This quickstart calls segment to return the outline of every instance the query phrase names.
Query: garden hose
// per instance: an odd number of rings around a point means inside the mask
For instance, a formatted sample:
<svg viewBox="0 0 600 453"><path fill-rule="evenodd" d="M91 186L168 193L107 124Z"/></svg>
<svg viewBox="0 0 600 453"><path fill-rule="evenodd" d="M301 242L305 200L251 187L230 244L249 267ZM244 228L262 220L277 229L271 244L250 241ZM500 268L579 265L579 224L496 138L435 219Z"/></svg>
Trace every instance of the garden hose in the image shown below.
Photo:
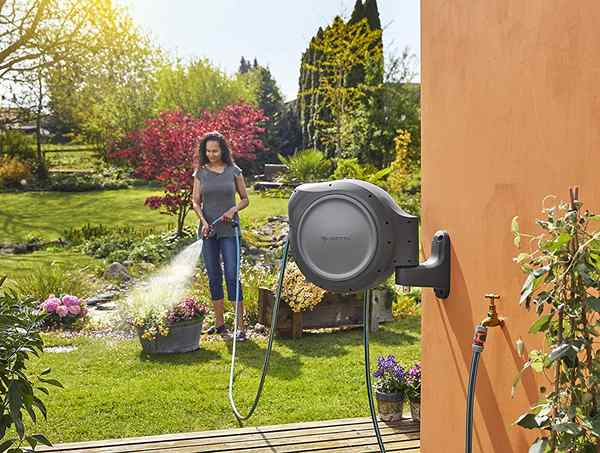
<svg viewBox="0 0 600 453"><path fill-rule="evenodd" d="M260 380L257 392L253 403L247 415L242 415L236 406L234 398L234 384L238 322L239 318L239 295L240 273L240 259L241 252L240 248L239 225L235 222L234 225L236 234L237 252L236 299L234 325L234 333L228 391L228 397L231 408L235 416L239 423L250 418L256 409L261 396L269 366L271 352L276 329L278 311L283 283L283 278L285 271L288 256L289 240L286 240L280 267L276 296L272 311L271 328Z"/></svg>
<svg viewBox="0 0 600 453"><path fill-rule="evenodd" d="M483 352L487 334L487 327L478 324L475 329L475 333L472 345L472 355L468 387L467 396L466 426L465 447L465 453L472 453L473 419L474 397L478 366L481 352Z"/></svg>
<svg viewBox="0 0 600 453"><path fill-rule="evenodd" d="M367 289L364 294L363 315L364 324L363 325L363 338L364 352L365 374L369 405L370 413L374 430L381 453L385 453L385 449L379 428L376 414L371 381L370 363L369 340L370 308L371 290Z"/></svg>

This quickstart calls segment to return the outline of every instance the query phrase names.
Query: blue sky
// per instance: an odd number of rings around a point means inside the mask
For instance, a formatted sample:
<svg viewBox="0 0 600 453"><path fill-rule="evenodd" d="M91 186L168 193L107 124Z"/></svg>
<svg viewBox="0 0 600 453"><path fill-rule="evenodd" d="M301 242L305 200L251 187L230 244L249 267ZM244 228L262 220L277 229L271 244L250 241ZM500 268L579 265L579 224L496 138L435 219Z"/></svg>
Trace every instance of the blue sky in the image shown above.
<svg viewBox="0 0 600 453"><path fill-rule="evenodd" d="M286 99L294 99L297 91L300 58L310 39L320 26L326 26L337 13L348 18L356 0L117 0L122 4L127 5L136 23L149 33L161 47L183 58L206 57L214 64L230 74L237 70L241 56L252 59L256 57L260 63L269 67ZM398 53L407 45L419 60L420 51L419 0L379 0L378 4L384 32L384 46L386 53L393 49Z"/></svg>

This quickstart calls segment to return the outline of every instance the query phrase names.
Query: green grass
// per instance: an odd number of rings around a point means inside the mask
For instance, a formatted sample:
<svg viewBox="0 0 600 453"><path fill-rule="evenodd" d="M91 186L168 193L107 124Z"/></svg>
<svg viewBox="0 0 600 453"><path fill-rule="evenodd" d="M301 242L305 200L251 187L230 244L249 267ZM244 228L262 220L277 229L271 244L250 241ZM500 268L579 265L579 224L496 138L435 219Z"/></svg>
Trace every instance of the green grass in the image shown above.
<svg viewBox="0 0 600 453"><path fill-rule="evenodd" d="M176 219L144 206L145 197L161 194L154 189L137 188L135 189L78 193L38 192L0 194L0 243L13 243L25 240L29 236L35 236L50 240L59 238L65 229L81 226L87 223L112 225L125 224L149 227L160 227L174 226ZM264 197L250 191L250 206L239 214L243 223L250 223L274 215L286 214L287 210L287 200ZM190 225L197 225L196 213L189 212L187 220Z"/></svg>
<svg viewBox="0 0 600 453"><path fill-rule="evenodd" d="M4 275L8 276L7 285L24 277L37 267L42 266L59 265L65 268L74 269L82 269L86 267L92 268L103 265L101 261L89 256L80 254L65 250L42 250L30 254L12 255L0 255L0 277Z"/></svg>
<svg viewBox="0 0 600 453"><path fill-rule="evenodd" d="M52 376L64 383L65 389L51 389L51 395L44 398L49 411L48 421L39 425L35 430L46 433L52 442L62 442L149 435L236 427L236 421L230 411L227 398L227 387L231 343L203 343L199 352L170 356L154 357L143 354L137 340L122 341L88 338L65 339L56 335L46 335L47 345L76 345L78 350L68 353L46 353L35 364L35 369L52 368ZM277 340L274 345L270 370L258 410L250 420L248 426L368 416L368 408L364 380L362 330L356 329L332 334L312 334L297 340ZM420 357L420 322L418 317L387 324L377 333L371 335L372 365L380 354L395 354L403 364L410 365ZM266 344L253 342L239 344L236 392L237 407L245 414L255 395Z"/></svg>

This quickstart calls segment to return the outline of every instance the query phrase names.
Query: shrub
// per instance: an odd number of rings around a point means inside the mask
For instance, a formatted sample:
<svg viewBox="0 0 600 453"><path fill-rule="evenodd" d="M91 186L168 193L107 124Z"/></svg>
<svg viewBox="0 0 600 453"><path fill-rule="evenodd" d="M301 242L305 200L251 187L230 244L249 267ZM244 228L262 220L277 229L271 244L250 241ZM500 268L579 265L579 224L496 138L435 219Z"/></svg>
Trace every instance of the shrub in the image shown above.
<svg viewBox="0 0 600 453"><path fill-rule="evenodd" d="M34 449L38 444L51 445L43 434L27 435L23 417L23 411L27 412L34 424L37 418L36 410L46 418L46 407L40 398L41 392L48 394L47 385L63 387L58 381L49 378L50 369L46 369L38 375L33 375L28 368L31 355L39 356L43 351L43 341L40 335L40 327L45 316L37 310L31 300L19 297L13 292L0 292L0 451L8 450L15 453L25 452L23 446L26 441ZM17 437L9 436L5 437L7 431L14 427Z"/></svg>
<svg viewBox="0 0 600 453"><path fill-rule="evenodd" d="M108 190L125 189L130 187L130 181L113 178L95 174L87 174L85 175L52 175L47 186L48 190L62 192L82 192L100 190Z"/></svg>
<svg viewBox="0 0 600 453"><path fill-rule="evenodd" d="M23 182L28 182L32 177L30 166L15 157L8 158L4 158L0 159L0 187L19 187Z"/></svg>
<svg viewBox="0 0 600 453"><path fill-rule="evenodd" d="M420 301L421 303L421 293L420 289L413 289L408 293L400 292L396 289L396 297L392 307L392 312L394 319L398 320L408 316L419 316L421 313Z"/></svg>
<svg viewBox="0 0 600 453"><path fill-rule="evenodd" d="M45 324L50 327L71 327L77 323L84 320L87 315L87 305L78 298L71 295L65 295L61 298L57 297L52 293L40 306L41 311L46 314Z"/></svg>
<svg viewBox="0 0 600 453"><path fill-rule="evenodd" d="M287 180L298 182L311 182L320 181L328 178L332 170L331 161L329 161L321 151L314 149L307 149L299 151L293 155L288 157L280 155L280 160L288 167L289 171L283 178Z"/></svg>
<svg viewBox="0 0 600 453"><path fill-rule="evenodd" d="M69 269L63 266L54 264L50 265L40 265L34 268L15 283L12 287L20 297L30 297L39 302L45 300L49 294L63 295L70 294L78 294L84 296L88 296L94 290L94 285L91 281L86 269L79 270Z"/></svg>
<svg viewBox="0 0 600 453"><path fill-rule="evenodd" d="M388 190L402 208L413 215L419 215L420 211L420 201L421 181L419 169L412 166L408 157L411 138L408 132L400 130L395 140L396 152L396 156L394 161L391 165L391 172L388 178L387 183Z"/></svg>
<svg viewBox="0 0 600 453"><path fill-rule="evenodd" d="M5 155L11 157L16 157L21 160L28 161L35 159L35 149L36 143L34 137L18 131L10 130L6 130L0 133L0 155Z"/></svg>
<svg viewBox="0 0 600 453"><path fill-rule="evenodd" d="M348 178L349 179L357 179L362 180L365 175L365 170L359 163L357 158L353 158L351 159L338 159L336 162L336 168L332 176L332 179L336 180Z"/></svg>
<svg viewBox="0 0 600 453"><path fill-rule="evenodd" d="M93 257L110 261L128 262L146 262L156 264L161 263L172 256L184 247L196 240L196 232L191 228L185 227L180 235L170 231L158 234L155 229L138 229L128 226L110 227L100 227L86 226L81 229L73 229L65 232L65 236L71 240L73 244L79 244L82 252Z"/></svg>

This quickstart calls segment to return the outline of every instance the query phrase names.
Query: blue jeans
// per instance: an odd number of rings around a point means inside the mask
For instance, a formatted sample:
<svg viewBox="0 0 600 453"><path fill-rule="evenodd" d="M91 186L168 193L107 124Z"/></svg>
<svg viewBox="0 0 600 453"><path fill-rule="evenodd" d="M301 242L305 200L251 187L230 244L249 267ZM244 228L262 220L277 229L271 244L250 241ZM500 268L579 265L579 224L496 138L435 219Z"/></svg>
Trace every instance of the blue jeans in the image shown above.
<svg viewBox="0 0 600 453"><path fill-rule="evenodd" d="M204 240L202 250L202 254L209 281L210 292L212 300L219 300L224 298L223 281L223 267L224 270L227 287L228 300L235 302L236 298L237 250L236 237L228 237L218 238L215 236ZM243 300L241 280L239 283L239 301ZM221 264L221 255L223 260L223 266Z"/></svg>

